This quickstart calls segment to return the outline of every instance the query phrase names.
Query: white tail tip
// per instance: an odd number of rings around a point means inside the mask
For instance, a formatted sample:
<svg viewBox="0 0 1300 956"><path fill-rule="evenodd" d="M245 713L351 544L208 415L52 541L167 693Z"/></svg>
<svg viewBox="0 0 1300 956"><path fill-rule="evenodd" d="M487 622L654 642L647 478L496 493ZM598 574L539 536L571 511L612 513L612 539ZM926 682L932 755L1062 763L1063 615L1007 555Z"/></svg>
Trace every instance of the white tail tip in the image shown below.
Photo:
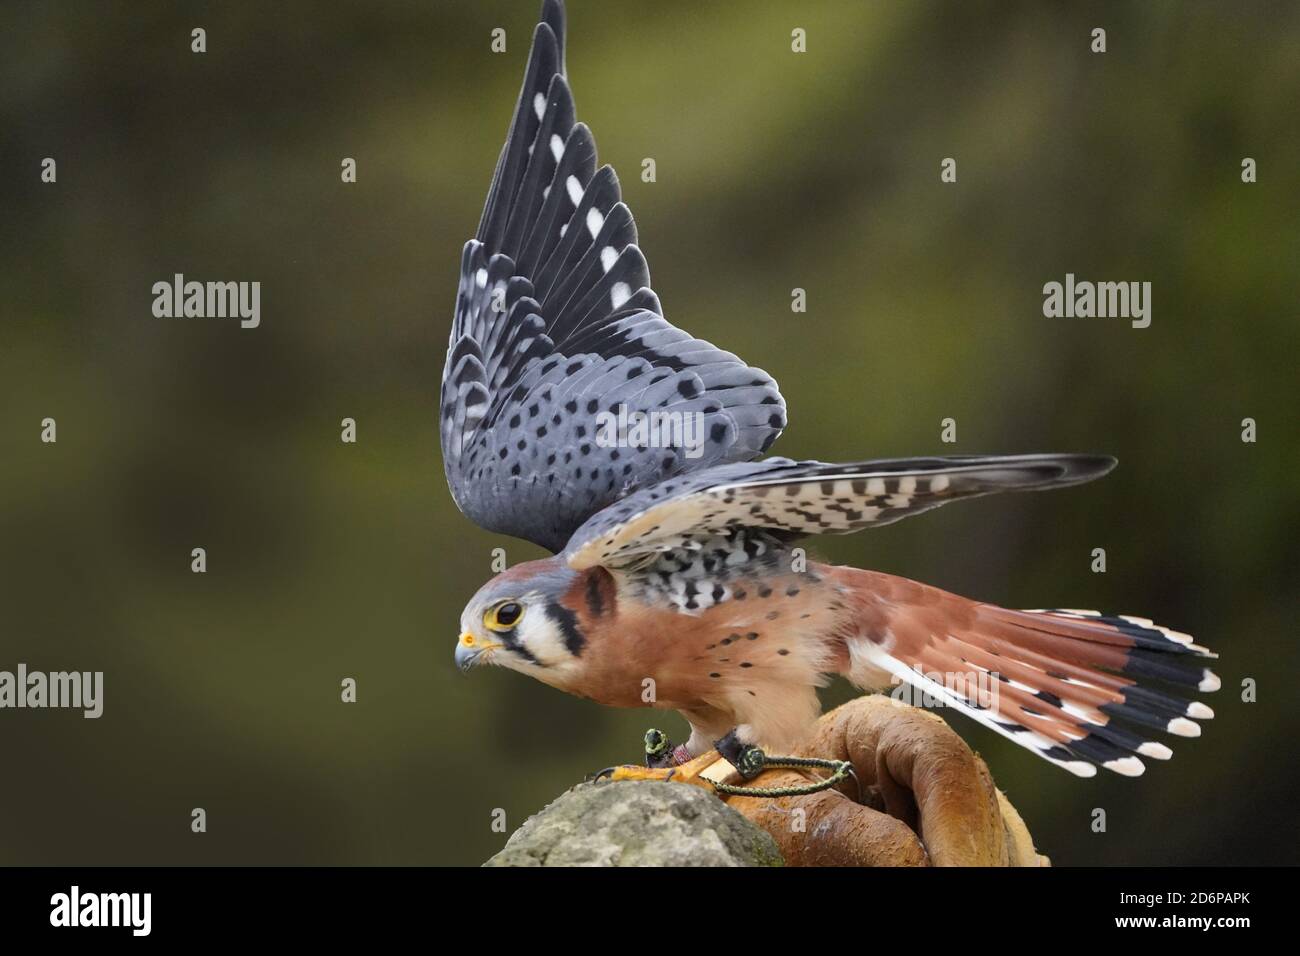
<svg viewBox="0 0 1300 956"><path fill-rule="evenodd" d="M1133 777L1143 775L1146 766L1136 757L1130 756L1105 762L1103 766L1107 769L1122 775Z"/></svg>

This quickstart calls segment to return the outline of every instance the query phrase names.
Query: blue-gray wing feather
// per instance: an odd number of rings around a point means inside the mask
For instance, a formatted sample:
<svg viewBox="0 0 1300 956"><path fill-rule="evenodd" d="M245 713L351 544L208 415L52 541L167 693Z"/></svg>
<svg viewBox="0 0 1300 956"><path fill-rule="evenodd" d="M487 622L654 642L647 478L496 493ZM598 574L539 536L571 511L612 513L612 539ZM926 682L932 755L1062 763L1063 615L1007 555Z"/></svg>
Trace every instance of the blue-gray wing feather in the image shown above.
<svg viewBox="0 0 1300 956"><path fill-rule="evenodd" d="M735 356L687 334L665 320L613 169L596 166L596 148L588 127L576 121L573 99L564 74L564 13L559 0L546 0L536 29L520 96L475 238L466 244L441 392L441 438L446 476L459 508L484 528L521 537L558 552L584 520L635 489L722 463L749 460L767 450L786 424L785 404L772 377ZM599 415L655 411L699 426L695 444L608 447L594 440Z"/></svg>

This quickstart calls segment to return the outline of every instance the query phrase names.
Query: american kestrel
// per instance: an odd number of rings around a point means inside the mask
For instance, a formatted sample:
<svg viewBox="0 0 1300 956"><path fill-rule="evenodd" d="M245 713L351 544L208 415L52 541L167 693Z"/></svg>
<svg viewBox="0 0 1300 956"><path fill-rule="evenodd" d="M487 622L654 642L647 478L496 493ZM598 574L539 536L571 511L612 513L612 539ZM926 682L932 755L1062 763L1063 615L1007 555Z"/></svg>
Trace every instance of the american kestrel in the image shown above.
<svg viewBox="0 0 1300 956"><path fill-rule="evenodd" d="M1184 696L1220 686L1205 661L1215 656L1185 635L1141 618L1072 610L1008 610L879 572L805 562L797 538L884 525L955 500L999 492L1058 488L1098 478L1115 466L1110 456L1057 454L918 458L842 463L760 459L787 424L784 400L771 376L666 321L613 169L599 167L590 129L578 122L564 67L564 12L560 0L544 0L518 102L475 238L466 243L441 392L441 439L446 475L458 508L482 527L540 544L554 556L514 566L486 583L464 609L455 659L460 668L495 663L604 705L677 709L691 725L690 737L672 759L687 766L653 772L689 779L720 751L736 764L748 747L787 748L799 743L819 714L816 688L837 673L867 691L903 681L1062 768L1087 777L1099 766L1130 776L1144 771L1140 756L1167 760L1171 750L1153 732L1196 737L1211 708Z"/></svg>

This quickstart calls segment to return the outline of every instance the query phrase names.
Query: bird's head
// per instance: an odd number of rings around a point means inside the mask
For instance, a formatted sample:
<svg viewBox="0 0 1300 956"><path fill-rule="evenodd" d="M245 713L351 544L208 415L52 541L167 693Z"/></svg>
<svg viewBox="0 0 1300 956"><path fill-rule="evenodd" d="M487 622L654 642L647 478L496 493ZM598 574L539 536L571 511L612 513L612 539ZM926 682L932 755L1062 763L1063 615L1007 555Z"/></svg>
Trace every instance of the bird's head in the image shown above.
<svg viewBox="0 0 1300 956"><path fill-rule="evenodd" d="M572 590L578 574L556 557L517 565L488 581L468 603L461 616L461 635L455 651L455 662L463 672L478 664L494 664L523 672L544 680L555 679L580 656L585 640L578 625L576 614L566 606L565 597Z"/></svg>

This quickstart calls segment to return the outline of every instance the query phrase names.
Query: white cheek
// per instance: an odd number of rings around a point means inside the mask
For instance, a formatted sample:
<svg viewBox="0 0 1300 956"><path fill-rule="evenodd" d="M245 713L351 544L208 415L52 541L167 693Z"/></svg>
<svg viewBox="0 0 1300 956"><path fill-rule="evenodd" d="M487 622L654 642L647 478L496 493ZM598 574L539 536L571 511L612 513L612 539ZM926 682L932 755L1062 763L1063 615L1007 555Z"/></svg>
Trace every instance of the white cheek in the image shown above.
<svg viewBox="0 0 1300 956"><path fill-rule="evenodd" d="M570 657L559 635L549 621L532 619L524 621L519 630L519 641L542 665L551 666L562 663Z"/></svg>

